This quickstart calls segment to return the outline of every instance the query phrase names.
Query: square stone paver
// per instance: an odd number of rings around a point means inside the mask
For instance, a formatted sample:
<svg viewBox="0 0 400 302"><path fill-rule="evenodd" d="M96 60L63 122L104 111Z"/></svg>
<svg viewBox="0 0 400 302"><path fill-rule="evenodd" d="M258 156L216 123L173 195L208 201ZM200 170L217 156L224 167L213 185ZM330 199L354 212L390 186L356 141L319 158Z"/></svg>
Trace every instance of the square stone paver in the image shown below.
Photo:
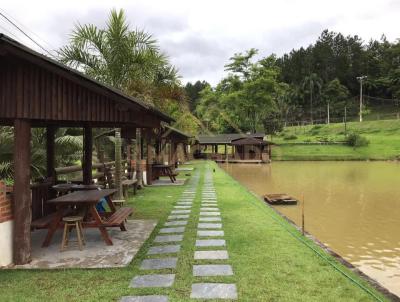
<svg viewBox="0 0 400 302"><path fill-rule="evenodd" d="M189 217L189 215L170 215L169 217L168 215L168 220L183 219L188 219Z"/></svg>
<svg viewBox="0 0 400 302"><path fill-rule="evenodd" d="M177 201L177 206L180 205L192 206L194 204L191 202L183 202L179 201L178 203Z"/></svg>
<svg viewBox="0 0 400 302"><path fill-rule="evenodd" d="M224 236L224 231L213 231L205 230L203 231L199 230L198 232L197 230L197 235L201 237L208 237L206 236L215 237L219 237Z"/></svg>
<svg viewBox="0 0 400 302"><path fill-rule="evenodd" d="M228 276L233 275L233 271L231 265L222 265L216 264L214 265L193 265L193 276L204 276L202 277L209 276Z"/></svg>
<svg viewBox="0 0 400 302"><path fill-rule="evenodd" d="M235 284L211 283L198 283L192 285L192 290L190 298L201 299L236 299L238 298L236 286Z"/></svg>
<svg viewBox="0 0 400 302"><path fill-rule="evenodd" d="M173 227L171 228L164 228L160 229L160 233L164 234L175 233L183 233L185 231L185 227Z"/></svg>
<svg viewBox="0 0 400 302"><path fill-rule="evenodd" d="M183 235L160 235L155 237L154 242L164 243L165 242L179 242L183 240Z"/></svg>
<svg viewBox="0 0 400 302"><path fill-rule="evenodd" d="M162 269L172 269L176 268L177 262L177 258L162 258L158 259L147 259L143 260L141 265L140 268L142 270L150 270L155 269L153 270Z"/></svg>
<svg viewBox="0 0 400 302"><path fill-rule="evenodd" d="M162 246L156 246L150 247L150 248L147 253L147 255L166 254L172 253L176 253L180 251L180 245L164 245Z"/></svg>
<svg viewBox="0 0 400 302"><path fill-rule="evenodd" d="M197 239L196 242L196 247L221 247L226 245L226 244L225 240L221 239Z"/></svg>
<svg viewBox="0 0 400 302"><path fill-rule="evenodd" d="M154 295L151 295L147 296L125 296L120 299L120 302L168 302L168 297L166 296Z"/></svg>
<svg viewBox="0 0 400 302"><path fill-rule="evenodd" d="M170 287L174 284L175 274L154 274L152 275L143 275L135 276L132 280L130 284L130 287L136 288L153 287Z"/></svg>
<svg viewBox="0 0 400 302"><path fill-rule="evenodd" d="M220 212L200 212L200 216L220 216Z"/></svg>
<svg viewBox="0 0 400 302"><path fill-rule="evenodd" d="M178 205L174 206L174 209L189 209L193 206L189 205Z"/></svg>
<svg viewBox="0 0 400 302"><path fill-rule="evenodd" d="M194 258L196 260L224 260L229 259L229 256L227 251L225 250L217 250L215 251L195 251Z"/></svg>
<svg viewBox="0 0 400 302"><path fill-rule="evenodd" d="M200 208L200 211L219 211L219 208L217 207L204 207Z"/></svg>
<svg viewBox="0 0 400 302"><path fill-rule="evenodd" d="M220 229L222 228L222 224L220 223L198 223L198 228L201 229Z"/></svg>
<svg viewBox="0 0 400 302"><path fill-rule="evenodd" d="M187 225L188 221L180 220L176 221L170 221L165 223L164 225L167 226L178 226Z"/></svg>
<svg viewBox="0 0 400 302"><path fill-rule="evenodd" d="M217 222L221 221L221 217L200 217L199 220L201 222Z"/></svg>
<svg viewBox="0 0 400 302"><path fill-rule="evenodd" d="M171 211L171 214L188 214L192 211L190 210L175 210Z"/></svg>

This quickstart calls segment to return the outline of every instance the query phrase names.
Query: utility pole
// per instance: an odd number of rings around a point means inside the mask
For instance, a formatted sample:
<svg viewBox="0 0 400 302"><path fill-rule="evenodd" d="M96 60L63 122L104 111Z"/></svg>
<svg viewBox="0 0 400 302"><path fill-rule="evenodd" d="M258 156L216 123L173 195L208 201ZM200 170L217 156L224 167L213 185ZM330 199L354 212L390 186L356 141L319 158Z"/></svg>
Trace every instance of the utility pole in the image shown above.
<svg viewBox="0 0 400 302"><path fill-rule="evenodd" d="M367 76L363 75L365 76L361 76L357 77L357 81L358 79L360 82L360 103L359 116L360 120L358 121L362 122L362 115L363 99L363 80L367 78Z"/></svg>
<svg viewBox="0 0 400 302"><path fill-rule="evenodd" d="M345 106L344 109L344 128L345 136L347 136L347 106Z"/></svg>

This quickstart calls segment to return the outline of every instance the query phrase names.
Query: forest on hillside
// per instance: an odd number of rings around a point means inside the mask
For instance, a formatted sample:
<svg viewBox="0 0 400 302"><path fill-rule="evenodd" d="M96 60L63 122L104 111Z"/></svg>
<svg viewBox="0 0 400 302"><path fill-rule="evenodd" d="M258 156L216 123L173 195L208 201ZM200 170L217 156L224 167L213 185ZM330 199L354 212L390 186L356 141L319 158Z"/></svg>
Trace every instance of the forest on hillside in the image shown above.
<svg viewBox="0 0 400 302"><path fill-rule="evenodd" d="M387 113L398 113L400 109L400 40L390 43L383 34L380 40L365 42L358 36L344 36L343 34L324 30L315 42L307 47L302 47L280 57L273 54L257 59L258 49L252 49L233 55L225 66L227 74L214 88L206 82L187 83L185 87L190 103L190 109L202 123L204 132L265 131L271 133L278 131L285 125L291 123L325 123L343 121L345 114L348 119L355 119L359 113L360 77L363 76L363 99L362 113L366 115L377 109Z"/></svg>

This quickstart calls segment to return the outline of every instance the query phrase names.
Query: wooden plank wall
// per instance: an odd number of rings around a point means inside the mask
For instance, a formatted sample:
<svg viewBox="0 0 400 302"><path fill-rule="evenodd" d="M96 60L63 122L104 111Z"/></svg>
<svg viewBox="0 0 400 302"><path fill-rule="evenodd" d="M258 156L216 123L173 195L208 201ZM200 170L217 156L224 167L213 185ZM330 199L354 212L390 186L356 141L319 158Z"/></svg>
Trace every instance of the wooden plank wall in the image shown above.
<svg viewBox="0 0 400 302"><path fill-rule="evenodd" d="M68 79L43 68L27 62L6 56L0 56L0 119L9 119L22 118L34 120L59 121L101 122L112 123L143 124L144 127L159 124L159 120L145 112L144 109L133 110L128 108L117 101L93 91Z"/></svg>

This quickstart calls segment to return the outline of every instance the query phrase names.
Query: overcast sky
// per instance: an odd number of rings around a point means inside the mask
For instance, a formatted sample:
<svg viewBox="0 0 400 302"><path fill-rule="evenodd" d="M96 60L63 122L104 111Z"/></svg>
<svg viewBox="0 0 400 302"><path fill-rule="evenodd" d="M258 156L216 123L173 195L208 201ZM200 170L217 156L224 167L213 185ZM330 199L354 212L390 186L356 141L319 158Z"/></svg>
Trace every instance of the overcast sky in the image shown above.
<svg viewBox="0 0 400 302"><path fill-rule="evenodd" d="M49 49L56 49L68 42L68 37L76 22L85 23L92 23L103 27L111 8L123 8L132 27L142 28L151 33L157 38L163 51L168 54L173 64L179 69L183 83L188 81L205 80L215 85L224 75L224 66L235 52L242 52L253 47L259 49L261 57L274 53L280 55L293 49L308 45L314 41L324 29L339 31L346 35L359 35L366 41L372 38L379 39L384 33L391 42L400 38L400 0L329 0L285 0L265 1L245 0L240 1L226 0L158 0L100 0L36 1L1 0L0 12L8 14L42 45ZM0 16L0 31L36 49L35 45L26 39Z"/></svg>

